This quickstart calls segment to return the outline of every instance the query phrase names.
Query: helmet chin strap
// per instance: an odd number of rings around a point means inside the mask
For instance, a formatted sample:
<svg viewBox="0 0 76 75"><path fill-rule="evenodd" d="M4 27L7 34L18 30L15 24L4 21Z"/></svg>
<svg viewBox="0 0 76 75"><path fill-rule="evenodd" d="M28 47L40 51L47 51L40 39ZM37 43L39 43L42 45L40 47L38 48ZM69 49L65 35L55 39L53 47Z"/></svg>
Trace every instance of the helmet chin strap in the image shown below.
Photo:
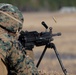
<svg viewBox="0 0 76 75"><path fill-rule="evenodd" d="M5 12L0 10L0 14L1 13L9 17L17 22L21 24L24 24L19 20L17 19Z"/></svg>

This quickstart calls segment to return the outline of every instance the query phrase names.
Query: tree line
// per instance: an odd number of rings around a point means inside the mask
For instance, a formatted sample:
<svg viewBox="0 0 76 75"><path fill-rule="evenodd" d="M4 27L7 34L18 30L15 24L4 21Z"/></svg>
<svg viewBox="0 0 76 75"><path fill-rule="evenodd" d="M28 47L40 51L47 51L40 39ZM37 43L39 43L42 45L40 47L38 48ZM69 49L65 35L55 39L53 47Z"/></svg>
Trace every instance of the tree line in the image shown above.
<svg viewBox="0 0 76 75"><path fill-rule="evenodd" d="M72 7L70 6L75 7L76 5L76 0L0 0L0 3L9 3L17 6L20 10L25 11L54 11L58 10L62 7L66 6L67 7Z"/></svg>

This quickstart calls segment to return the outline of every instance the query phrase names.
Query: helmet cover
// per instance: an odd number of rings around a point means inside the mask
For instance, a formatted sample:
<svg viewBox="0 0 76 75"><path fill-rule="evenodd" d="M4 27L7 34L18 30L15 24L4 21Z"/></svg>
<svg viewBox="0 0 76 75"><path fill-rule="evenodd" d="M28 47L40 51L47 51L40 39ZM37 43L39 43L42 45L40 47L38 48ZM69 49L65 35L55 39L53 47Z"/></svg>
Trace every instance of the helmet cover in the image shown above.
<svg viewBox="0 0 76 75"><path fill-rule="evenodd" d="M0 3L0 26L1 26L8 30L12 32L16 32L18 29L18 32L21 28L22 30L23 21L24 19L22 14L17 7L10 4L2 3Z"/></svg>

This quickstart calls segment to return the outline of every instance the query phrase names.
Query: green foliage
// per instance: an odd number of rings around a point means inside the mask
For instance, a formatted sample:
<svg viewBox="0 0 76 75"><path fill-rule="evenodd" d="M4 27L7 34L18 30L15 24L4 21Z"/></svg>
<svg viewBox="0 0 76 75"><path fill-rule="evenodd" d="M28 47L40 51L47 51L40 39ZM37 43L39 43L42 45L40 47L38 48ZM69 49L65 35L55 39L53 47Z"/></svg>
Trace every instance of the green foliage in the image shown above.
<svg viewBox="0 0 76 75"><path fill-rule="evenodd" d="M0 3L10 3L14 5L15 5L20 8L20 10L32 11L31 10L37 11L38 9L38 11L42 9L44 10L48 10L47 9L52 11L57 10L64 6L76 6L76 0L0 0Z"/></svg>

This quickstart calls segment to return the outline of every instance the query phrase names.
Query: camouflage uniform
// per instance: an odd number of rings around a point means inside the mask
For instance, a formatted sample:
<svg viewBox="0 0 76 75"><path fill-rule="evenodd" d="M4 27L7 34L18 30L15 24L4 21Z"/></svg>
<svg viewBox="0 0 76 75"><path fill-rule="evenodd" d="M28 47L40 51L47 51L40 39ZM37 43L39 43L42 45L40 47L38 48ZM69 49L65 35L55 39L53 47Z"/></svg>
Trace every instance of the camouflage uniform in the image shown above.
<svg viewBox="0 0 76 75"><path fill-rule="evenodd" d="M13 6L10 4L1 3L0 6L0 58L1 62L5 65L8 71L8 75L39 75L37 69L34 64L34 62L31 57L30 57L26 55L26 51L25 50L22 46L17 40L15 37L16 32L20 30L22 28L23 18L22 14L21 13L18 9L17 7Z"/></svg>

